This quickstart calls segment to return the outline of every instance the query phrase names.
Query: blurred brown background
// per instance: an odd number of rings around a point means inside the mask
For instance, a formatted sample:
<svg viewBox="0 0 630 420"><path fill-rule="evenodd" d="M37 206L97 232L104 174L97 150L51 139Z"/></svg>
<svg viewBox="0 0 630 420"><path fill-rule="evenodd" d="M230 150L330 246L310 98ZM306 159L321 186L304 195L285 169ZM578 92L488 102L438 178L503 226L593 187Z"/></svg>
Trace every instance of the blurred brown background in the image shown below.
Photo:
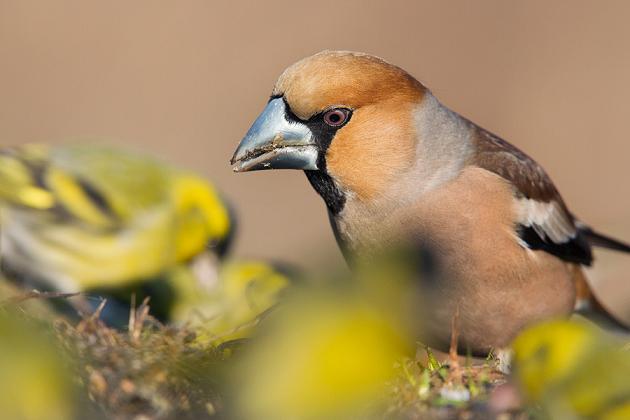
<svg viewBox="0 0 630 420"><path fill-rule="evenodd" d="M198 1L54 1L0 0L0 141L5 144L33 141L57 143L89 137L143 149L211 176L237 207L241 225L236 250L237 255L268 257L312 266L327 256L337 262L341 260L330 231L324 206L301 173L289 171L232 174L228 161L236 145L266 101L276 77L289 63L323 49L351 49L377 54L406 69L428 85L447 105L526 150L547 168L575 213L601 230L630 241L630 127L630 3L622 1L408 1L322 0L315 2L277 1L228 2ZM626 298L608 286L601 289L620 308L630 308L630 256L605 253L591 276L597 281L620 285L628 290Z"/></svg>

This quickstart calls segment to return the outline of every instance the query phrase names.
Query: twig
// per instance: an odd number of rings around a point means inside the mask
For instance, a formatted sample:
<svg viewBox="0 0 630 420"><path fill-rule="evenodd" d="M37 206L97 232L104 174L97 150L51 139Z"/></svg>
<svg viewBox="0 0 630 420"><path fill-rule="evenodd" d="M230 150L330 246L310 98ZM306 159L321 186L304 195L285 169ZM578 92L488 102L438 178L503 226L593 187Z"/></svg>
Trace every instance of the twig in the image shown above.
<svg viewBox="0 0 630 420"><path fill-rule="evenodd" d="M148 304L151 297L146 297L138 308L139 309L135 309L135 294L132 297L132 304L129 322L129 332L132 342L137 343L140 337L144 322L148 319L150 309Z"/></svg>
<svg viewBox="0 0 630 420"><path fill-rule="evenodd" d="M101 314L107 303L107 299L102 299L102 300L99 305L94 312L90 315L89 319L92 320L94 320L99 319Z"/></svg>
<svg viewBox="0 0 630 420"><path fill-rule="evenodd" d="M458 374L460 371L458 356L457 352L459 335L459 304L455 307L455 312L452 318L451 323L451 339L449 351L450 367L454 374Z"/></svg>
<svg viewBox="0 0 630 420"><path fill-rule="evenodd" d="M53 292L41 292L35 289L20 295L11 297L0 302L0 306L11 305L18 304L31 299L40 298L46 299L63 298L68 298L77 296L82 293L77 292L73 293Z"/></svg>
<svg viewBox="0 0 630 420"><path fill-rule="evenodd" d="M132 335L132 331L133 331L135 327L136 311L135 305L136 303L136 297L135 293L132 293L131 298L130 309L130 313L128 323L128 330L130 335Z"/></svg>

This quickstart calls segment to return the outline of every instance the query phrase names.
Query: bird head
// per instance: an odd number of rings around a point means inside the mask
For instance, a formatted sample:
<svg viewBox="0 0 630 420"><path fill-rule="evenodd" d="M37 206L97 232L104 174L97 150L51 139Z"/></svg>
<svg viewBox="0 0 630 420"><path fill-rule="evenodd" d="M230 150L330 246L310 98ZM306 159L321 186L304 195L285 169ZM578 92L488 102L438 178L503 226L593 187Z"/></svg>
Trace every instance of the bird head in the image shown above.
<svg viewBox="0 0 630 420"><path fill-rule="evenodd" d="M304 169L314 186L330 206L334 205L335 195L352 193L360 198L369 199L379 193L401 172L413 164L416 144L414 109L422 99L426 90L423 85L403 70L376 57L355 52L324 51L295 63L284 71L276 83L266 108L255 121L238 147L231 161L234 171L239 172L267 169Z"/></svg>
<svg viewBox="0 0 630 420"><path fill-rule="evenodd" d="M212 185L203 179L191 174L179 174L173 181L171 190L176 218L176 260L181 261L187 260L197 254L206 246L215 251L218 256L223 256L228 250L234 234L234 218L229 207Z"/></svg>

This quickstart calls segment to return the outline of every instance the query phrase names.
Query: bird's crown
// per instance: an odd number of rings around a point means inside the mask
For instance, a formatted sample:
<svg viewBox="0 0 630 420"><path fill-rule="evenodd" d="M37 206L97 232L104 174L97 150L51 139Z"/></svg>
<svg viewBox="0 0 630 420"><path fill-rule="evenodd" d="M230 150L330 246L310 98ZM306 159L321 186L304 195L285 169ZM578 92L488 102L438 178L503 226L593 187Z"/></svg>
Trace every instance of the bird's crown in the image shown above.
<svg viewBox="0 0 630 420"><path fill-rule="evenodd" d="M402 69L389 63L378 57L362 53L343 51L330 51L326 50L303 59L288 67L279 78L273 90L273 96L283 96L295 115L305 120L318 113L333 106L343 106L354 109L388 99L417 100L421 97L425 89L423 85Z"/></svg>

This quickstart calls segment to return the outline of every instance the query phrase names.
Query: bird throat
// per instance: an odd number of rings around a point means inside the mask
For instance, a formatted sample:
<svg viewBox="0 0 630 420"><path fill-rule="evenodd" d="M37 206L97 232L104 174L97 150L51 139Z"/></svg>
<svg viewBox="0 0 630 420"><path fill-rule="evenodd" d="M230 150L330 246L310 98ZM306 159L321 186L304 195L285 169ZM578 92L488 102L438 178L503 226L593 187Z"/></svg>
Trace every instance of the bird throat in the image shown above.
<svg viewBox="0 0 630 420"><path fill-rule="evenodd" d="M338 215L343 210L346 200L344 193L336 186L332 178L328 174L321 170L306 170L305 173L309 181L318 194L322 197L330 213L334 216Z"/></svg>

